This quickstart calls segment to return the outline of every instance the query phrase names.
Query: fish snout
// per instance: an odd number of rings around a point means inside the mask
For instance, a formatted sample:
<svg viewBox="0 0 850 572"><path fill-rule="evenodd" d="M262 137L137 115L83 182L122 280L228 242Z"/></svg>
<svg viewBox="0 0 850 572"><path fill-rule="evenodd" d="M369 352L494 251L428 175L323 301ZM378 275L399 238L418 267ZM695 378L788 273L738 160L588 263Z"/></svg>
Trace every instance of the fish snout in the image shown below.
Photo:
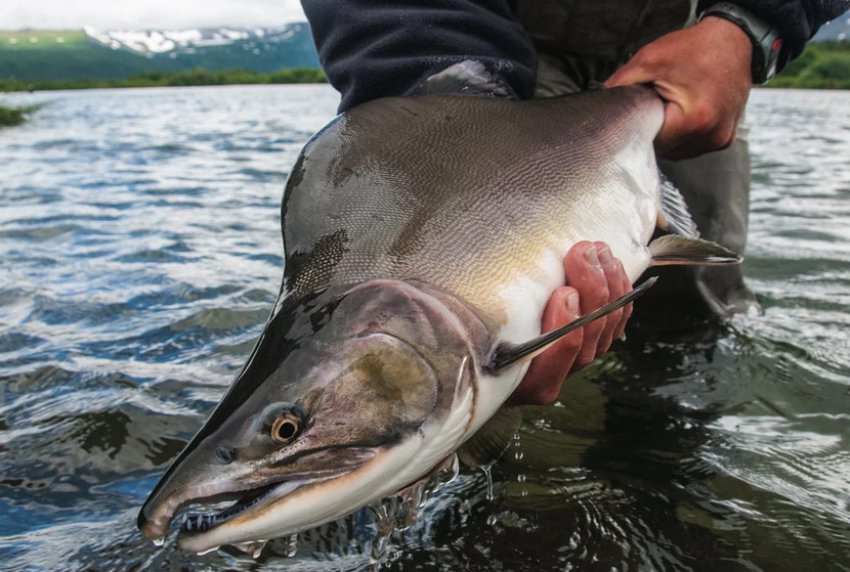
<svg viewBox="0 0 850 572"><path fill-rule="evenodd" d="M170 524L175 512L179 508L179 504L171 500L166 501L158 504L154 502L157 498L151 497L143 506L138 515L136 524L143 536L156 543L165 537L168 533L170 528Z"/></svg>
<svg viewBox="0 0 850 572"><path fill-rule="evenodd" d="M201 482L192 483L172 489L166 484L162 489L156 490L147 500L139 512L137 519L137 526L143 536L157 544L163 541L171 527L171 523L176 513L183 507L192 502L209 502L213 499L218 500L224 496L232 493L238 489L231 482L226 482L212 484Z"/></svg>

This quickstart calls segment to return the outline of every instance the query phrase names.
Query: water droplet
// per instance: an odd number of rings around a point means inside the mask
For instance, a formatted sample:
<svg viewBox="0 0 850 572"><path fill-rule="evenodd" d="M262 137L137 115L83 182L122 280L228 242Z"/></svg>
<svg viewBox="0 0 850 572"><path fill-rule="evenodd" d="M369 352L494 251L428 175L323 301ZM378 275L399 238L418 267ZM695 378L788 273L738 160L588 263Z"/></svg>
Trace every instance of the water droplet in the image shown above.
<svg viewBox="0 0 850 572"><path fill-rule="evenodd" d="M426 497L425 496L425 484L417 484L414 488L412 500L417 508L423 508L425 504Z"/></svg>
<svg viewBox="0 0 850 572"><path fill-rule="evenodd" d="M488 501L492 501L494 497L493 485L492 476L492 470L491 466L482 466L481 468L485 475L487 483L486 498Z"/></svg>
<svg viewBox="0 0 850 572"><path fill-rule="evenodd" d="M444 462L437 479L435 479L436 483L435 490L439 490L440 487L453 481L458 477L460 470L459 458L455 453L449 458L447 458Z"/></svg>
<svg viewBox="0 0 850 572"><path fill-rule="evenodd" d="M370 557L371 569L378 570L386 555L390 537L396 529L397 525L395 515L397 511L394 509L391 514L387 504L392 501L388 499L373 507L373 509L376 519L377 531L372 541Z"/></svg>
<svg viewBox="0 0 850 572"><path fill-rule="evenodd" d="M467 523L471 510L470 505L468 500L464 500L459 504L458 511L461 525L465 525Z"/></svg>
<svg viewBox="0 0 850 572"><path fill-rule="evenodd" d="M400 502L397 508L395 517L397 526L399 530L406 530L415 524L419 511L424 505L424 486L421 482L408 490L407 493L400 497Z"/></svg>
<svg viewBox="0 0 850 572"><path fill-rule="evenodd" d="M370 563L374 570L378 570L386 555L389 542L390 534L382 534L380 533L373 538L370 556Z"/></svg>

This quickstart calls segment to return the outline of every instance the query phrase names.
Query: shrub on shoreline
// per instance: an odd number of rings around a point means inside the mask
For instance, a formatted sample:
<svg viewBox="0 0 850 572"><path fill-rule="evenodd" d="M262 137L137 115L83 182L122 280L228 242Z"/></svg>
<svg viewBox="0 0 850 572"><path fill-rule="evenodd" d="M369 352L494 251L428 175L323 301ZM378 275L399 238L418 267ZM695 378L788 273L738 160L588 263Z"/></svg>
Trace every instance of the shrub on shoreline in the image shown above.
<svg viewBox="0 0 850 572"><path fill-rule="evenodd" d="M850 42L822 42L809 44L804 52L799 58L792 62L775 78L768 83L766 87L787 88L838 89L850 89Z"/></svg>
<svg viewBox="0 0 850 572"><path fill-rule="evenodd" d="M0 127L14 126L22 124L25 121L27 112L31 110L27 108L15 107L8 107L0 105Z"/></svg>

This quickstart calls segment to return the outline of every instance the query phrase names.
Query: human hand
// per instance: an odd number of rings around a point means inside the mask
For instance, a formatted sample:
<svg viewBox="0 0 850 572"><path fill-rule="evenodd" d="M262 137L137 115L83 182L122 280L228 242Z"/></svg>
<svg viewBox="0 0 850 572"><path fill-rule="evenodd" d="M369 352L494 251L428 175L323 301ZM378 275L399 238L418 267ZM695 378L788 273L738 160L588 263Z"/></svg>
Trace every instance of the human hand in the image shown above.
<svg viewBox="0 0 850 572"><path fill-rule="evenodd" d="M734 140L738 123L743 112L752 83L751 70L752 44L747 34L736 25L724 19L710 16L691 27L668 34L645 46L605 82L606 87L645 83L652 84L661 97L667 101L664 124L655 141L656 150L661 158L682 159L696 156L703 153L728 147Z"/></svg>
<svg viewBox="0 0 850 572"><path fill-rule="evenodd" d="M547 332L559 328L629 292L632 288L621 262L615 258L605 243L583 241L573 246L563 260L567 286L560 287L550 297L542 317L542 331ZM631 304L572 332L562 338L547 350L533 359L526 374L510 399L511 404L549 404L557 398L562 384L567 375L588 365L598 356L607 351L613 341L622 335L632 308Z"/></svg>

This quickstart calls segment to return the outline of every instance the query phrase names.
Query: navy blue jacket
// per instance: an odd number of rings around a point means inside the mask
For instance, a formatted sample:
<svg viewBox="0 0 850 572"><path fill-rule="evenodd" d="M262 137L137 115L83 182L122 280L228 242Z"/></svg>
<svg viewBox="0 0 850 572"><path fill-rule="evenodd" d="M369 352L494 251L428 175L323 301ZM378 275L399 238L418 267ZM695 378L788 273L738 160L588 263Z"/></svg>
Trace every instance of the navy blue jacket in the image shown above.
<svg viewBox="0 0 850 572"><path fill-rule="evenodd" d="M340 111L378 97L409 94L429 76L459 61L473 58L481 61L505 80L520 98L530 97L534 89L537 57L534 45L513 15L513 0L301 0L311 26L320 60L330 81L342 94ZM850 9L850 0L734 0L737 4L749 10L779 30L784 43L780 59L780 67L801 53L807 40L812 37L821 25ZM700 0L700 12L718 0Z"/></svg>

